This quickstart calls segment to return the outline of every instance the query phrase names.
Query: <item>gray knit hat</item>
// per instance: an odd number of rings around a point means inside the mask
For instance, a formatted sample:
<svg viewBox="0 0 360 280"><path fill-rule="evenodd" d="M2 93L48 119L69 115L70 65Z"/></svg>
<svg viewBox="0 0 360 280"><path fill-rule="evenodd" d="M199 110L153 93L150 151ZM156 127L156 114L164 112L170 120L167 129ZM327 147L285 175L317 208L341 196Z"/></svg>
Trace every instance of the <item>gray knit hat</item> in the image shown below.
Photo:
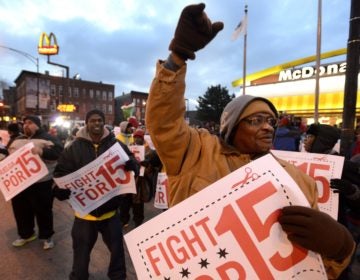
<svg viewBox="0 0 360 280"><path fill-rule="evenodd" d="M272 103L268 100L264 98L248 95L243 95L234 99L227 104L222 113L220 121L220 136L225 142L230 144L230 136L234 128L236 127L240 120L240 117L248 106L255 101L261 101L265 103L269 108L271 112L273 112L276 118L278 117L278 113L276 109ZM263 111L259 107L259 112ZM245 115L241 117L246 117Z"/></svg>

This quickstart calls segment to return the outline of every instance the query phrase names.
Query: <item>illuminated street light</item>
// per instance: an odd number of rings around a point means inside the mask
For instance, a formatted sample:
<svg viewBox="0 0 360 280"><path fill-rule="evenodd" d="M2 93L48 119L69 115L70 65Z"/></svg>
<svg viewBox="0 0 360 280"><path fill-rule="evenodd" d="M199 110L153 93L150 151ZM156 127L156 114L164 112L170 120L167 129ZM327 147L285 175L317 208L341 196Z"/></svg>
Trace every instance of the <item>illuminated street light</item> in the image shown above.
<svg viewBox="0 0 360 280"><path fill-rule="evenodd" d="M33 56L30 54L23 51L1 45L0 44L0 48L3 48L20 54L27 58L29 60L36 65L37 71L37 102L36 109L36 113L38 116L40 112L39 111L39 60L38 58Z"/></svg>

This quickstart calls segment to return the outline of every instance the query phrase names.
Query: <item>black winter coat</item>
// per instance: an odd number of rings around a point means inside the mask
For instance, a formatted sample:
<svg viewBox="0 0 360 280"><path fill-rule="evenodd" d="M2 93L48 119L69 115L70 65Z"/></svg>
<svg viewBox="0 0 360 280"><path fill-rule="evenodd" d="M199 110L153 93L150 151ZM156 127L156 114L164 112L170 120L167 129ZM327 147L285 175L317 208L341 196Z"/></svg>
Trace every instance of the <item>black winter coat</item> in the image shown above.
<svg viewBox="0 0 360 280"><path fill-rule="evenodd" d="M117 142L118 142L130 158L136 160L126 145L116 139L114 134L110 133L105 128L103 137L98 145L96 145L83 133L81 136L81 132L85 132L85 127L79 133L74 141L68 146L64 150L58 161L57 165L54 172L54 177L62 177L78 170L96 159L100 155L106 151ZM95 217L99 217L108 212L115 210L120 206L122 198L120 195L111 199L89 213Z"/></svg>

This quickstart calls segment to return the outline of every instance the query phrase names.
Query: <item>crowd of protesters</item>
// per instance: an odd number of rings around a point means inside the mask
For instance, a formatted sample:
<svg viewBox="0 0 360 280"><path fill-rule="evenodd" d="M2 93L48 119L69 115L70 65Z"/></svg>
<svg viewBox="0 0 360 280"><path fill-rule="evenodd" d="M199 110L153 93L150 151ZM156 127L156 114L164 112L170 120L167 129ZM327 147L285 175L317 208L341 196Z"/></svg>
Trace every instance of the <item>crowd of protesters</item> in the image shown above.
<svg viewBox="0 0 360 280"><path fill-rule="evenodd" d="M8 143L0 143L1 161L28 142L34 143L33 153L39 154L46 164L49 171L48 175L24 190L11 199L13 212L19 237L12 242L13 247L22 247L38 238L44 240L43 249L48 250L53 248L56 244L52 237L54 233L53 209L53 199L66 200L70 198L71 193L69 189L61 189L54 183L53 176L61 177L76 171L97 158L117 141L131 158L125 163L125 170L134 171L137 193L118 195L83 217L75 212L75 216L71 235L73 243L73 266L68 279L89 279L88 267L91 251L97 239L98 231L102 234L104 242L109 249L111 255L108 273L109 279L126 279L126 269L123 240L122 242L123 228L127 228L130 221L130 209L133 209L133 220L137 228L145 219L144 203L150 202L154 195L156 184L156 178L160 162L155 151L150 149L144 138L146 129L138 123L134 117L120 124L120 128L124 126L125 130L120 129L120 133L115 138L114 131L105 125L105 117L102 111L94 109L87 113L84 127L74 127L69 131L63 128L55 127L48 127L41 123L41 119L37 116L33 115L26 116L21 122L9 124L7 128L8 136ZM141 159L136 158L130 149L133 145L146 147L145 157ZM129 139L122 138L125 134ZM154 155L157 160L153 161Z"/></svg>

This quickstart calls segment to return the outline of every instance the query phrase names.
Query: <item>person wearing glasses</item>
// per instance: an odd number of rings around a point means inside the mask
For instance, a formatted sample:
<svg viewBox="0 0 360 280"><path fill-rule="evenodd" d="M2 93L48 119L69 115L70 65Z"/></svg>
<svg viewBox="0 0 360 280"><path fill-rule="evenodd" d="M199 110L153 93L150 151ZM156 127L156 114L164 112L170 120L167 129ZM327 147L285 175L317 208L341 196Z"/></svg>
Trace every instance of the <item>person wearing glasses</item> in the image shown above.
<svg viewBox="0 0 360 280"><path fill-rule="evenodd" d="M184 200L244 165L268 153L273 145L274 132L278 123L278 112L272 103L265 98L245 95L236 98L229 102L223 111L220 122L220 136L212 135L205 129L191 128L184 119L185 107L185 79L187 66L186 61L195 59L195 52L205 47L223 27L223 22L211 22L204 11L205 3L185 7L181 14L174 36L169 46L170 54L165 61L159 60L156 66L156 74L151 86L146 111L146 124L152 140L160 158L166 169L169 179L169 207L173 206ZM289 240L307 249L320 253L323 259L329 279L335 279L348 264L355 246L354 242L348 230L325 213L320 212L317 208L317 193L315 181L293 165L279 159L279 162L295 181L308 199L311 207L293 206L284 207L278 221L288 236Z"/></svg>

